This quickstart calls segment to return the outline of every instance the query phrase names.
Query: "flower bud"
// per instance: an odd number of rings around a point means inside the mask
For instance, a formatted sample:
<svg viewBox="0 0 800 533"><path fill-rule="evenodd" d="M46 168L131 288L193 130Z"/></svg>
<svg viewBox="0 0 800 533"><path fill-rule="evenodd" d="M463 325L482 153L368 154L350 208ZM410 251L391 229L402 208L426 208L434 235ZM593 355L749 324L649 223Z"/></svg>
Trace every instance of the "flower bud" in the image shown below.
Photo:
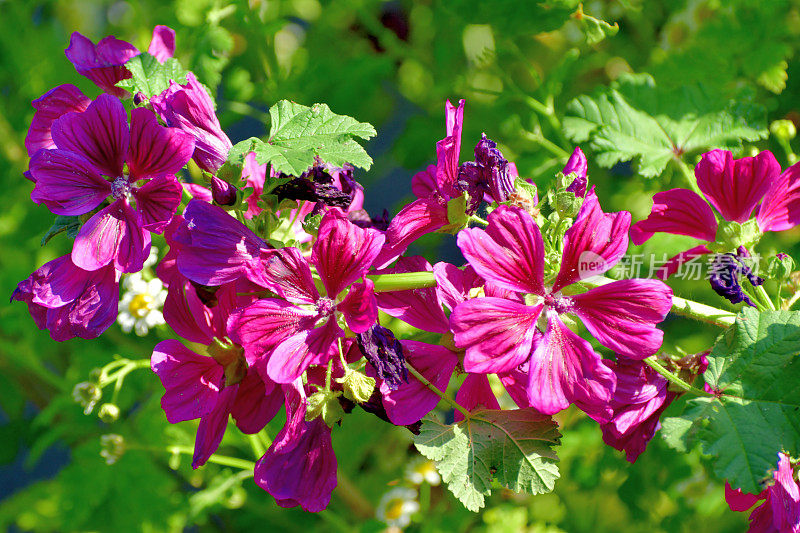
<svg viewBox="0 0 800 533"><path fill-rule="evenodd" d="M212 196L215 203L221 206L232 206L236 204L237 198L237 188L233 185L213 175L211 183Z"/></svg>
<svg viewBox="0 0 800 533"><path fill-rule="evenodd" d="M343 419L345 413L338 400L338 396L342 393L331 391L321 390L308 397L306 415L305 417L306 421L312 421L318 417L322 417L323 421L330 427Z"/></svg>
<svg viewBox="0 0 800 533"><path fill-rule="evenodd" d="M97 384L90 382L82 382L75 385L72 392L73 399L84 408L84 414L90 414L99 400L102 396L102 392L100 388Z"/></svg>
<svg viewBox="0 0 800 533"><path fill-rule="evenodd" d="M556 193L555 198L556 210L562 218L572 218L576 216L582 206L583 198L570 191L566 190Z"/></svg>
<svg viewBox="0 0 800 533"><path fill-rule="evenodd" d="M769 259L767 270L767 276L771 279L783 280L788 279L794 268L795 264L793 259L788 254L782 253L778 253L777 255Z"/></svg>
<svg viewBox="0 0 800 533"><path fill-rule="evenodd" d="M376 383L374 378L365 375L357 371L350 370L346 372L345 376L336 380L338 383L342 384L344 396L348 399L359 404L367 402L371 396L375 388Z"/></svg>
<svg viewBox="0 0 800 533"><path fill-rule="evenodd" d="M101 450L100 454L109 466L117 462L120 457L124 454L126 448L124 438L118 434L105 434L100 437Z"/></svg>
<svg viewBox="0 0 800 533"><path fill-rule="evenodd" d="M774 121L770 124L770 132L781 141L791 141L796 135L796 128L792 120L782 119Z"/></svg>
<svg viewBox="0 0 800 533"><path fill-rule="evenodd" d="M100 406L98 413L98 416L103 422L108 423L112 423L118 420L120 414L120 410L118 406L114 404L110 403L105 403Z"/></svg>

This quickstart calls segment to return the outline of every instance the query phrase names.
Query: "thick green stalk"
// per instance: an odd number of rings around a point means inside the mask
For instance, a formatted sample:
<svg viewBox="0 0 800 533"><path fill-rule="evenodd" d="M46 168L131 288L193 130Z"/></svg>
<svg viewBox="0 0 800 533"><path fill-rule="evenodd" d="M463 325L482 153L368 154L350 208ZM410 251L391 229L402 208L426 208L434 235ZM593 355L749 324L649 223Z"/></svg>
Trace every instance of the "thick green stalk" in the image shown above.
<svg viewBox="0 0 800 533"><path fill-rule="evenodd" d="M413 272L411 273L389 274L372 275L366 276L374 282L375 286L374 288L375 292L386 292L407 290L437 286L432 272Z"/></svg>
<svg viewBox="0 0 800 533"><path fill-rule="evenodd" d="M453 399L448 396L433 384L406 361L406 366L411 374L430 390L448 403L454 408L461 412L463 416L467 419L471 418L471 413L461 406Z"/></svg>
<svg viewBox="0 0 800 533"><path fill-rule="evenodd" d="M677 386L684 391L699 396L704 396L713 397L714 395L694 387L676 375L670 372L659 363L654 355L643 360L643 362L652 368L671 383Z"/></svg>

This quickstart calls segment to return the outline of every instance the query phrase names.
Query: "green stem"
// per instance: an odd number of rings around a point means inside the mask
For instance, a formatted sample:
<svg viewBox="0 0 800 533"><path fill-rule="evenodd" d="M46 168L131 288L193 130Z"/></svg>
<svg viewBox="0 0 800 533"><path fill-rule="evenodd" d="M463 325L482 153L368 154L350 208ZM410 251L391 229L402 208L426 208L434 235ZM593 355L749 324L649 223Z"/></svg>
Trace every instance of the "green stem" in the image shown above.
<svg viewBox="0 0 800 533"><path fill-rule="evenodd" d="M676 156L673 160L681 173L685 181L691 190L703 197L703 195L697 184L696 179L693 173L686 163L681 159Z"/></svg>
<svg viewBox="0 0 800 533"><path fill-rule="evenodd" d="M430 287L436 287L436 281L432 272L413 272L409 273L371 275L366 276L375 283L374 292L386 292L407 290Z"/></svg>
<svg viewBox="0 0 800 533"><path fill-rule="evenodd" d="M256 434L251 434L247 436L254 455L257 459L262 457L266 453L266 449L261 441Z"/></svg>
<svg viewBox="0 0 800 533"><path fill-rule="evenodd" d="M758 285L760 286L755 287L755 291L756 295L762 302L765 306L767 310L775 311L776 308L772 301L769 297L764 288L763 285Z"/></svg>
<svg viewBox="0 0 800 533"><path fill-rule="evenodd" d="M228 466L245 470L253 471L255 466L254 462L242 459L214 454L212 454L206 462L218 464L224 466ZM194 447L173 445L175 446L167 446L166 451L170 453L179 453L189 455L194 455Z"/></svg>
<svg viewBox="0 0 800 533"><path fill-rule="evenodd" d="M699 396L714 397L714 395L692 386L681 378L670 372L660 364L654 355L643 360L643 362L653 369L666 379L671 383L677 386L684 391Z"/></svg>
<svg viewBox="0 0 800 533"><path fill-rule="evenodd" d="M454 400L445 394L414 368L411 364L406 361L406 367L413 376L434 393L464 415L465 419L471 418L471 414Z"/></svg>
<svg viewBox="0 0 800 533"><path fill-rule="evenodd" d="M784 310L790 310L793 305L799 300L800 300L800 291L798 291L789 298L786 302L781 305L781 309Z"/></svg>
<svg viewBox="0 0 800 533"><path fill-rule="evenodd" d="M472 214L474 215L470 215L470 220L478 223L484 226L488 226L489 222L477 215Z"/></svg>

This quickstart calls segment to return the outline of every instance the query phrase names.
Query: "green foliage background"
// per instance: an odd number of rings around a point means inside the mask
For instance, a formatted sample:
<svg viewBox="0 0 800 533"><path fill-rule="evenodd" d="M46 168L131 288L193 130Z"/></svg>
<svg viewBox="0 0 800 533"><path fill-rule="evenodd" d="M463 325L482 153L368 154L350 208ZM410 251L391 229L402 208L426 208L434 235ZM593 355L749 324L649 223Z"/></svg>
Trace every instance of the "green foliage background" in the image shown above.
<svg viewBox="0 0 800 533"><path fill-rule="evenodd" d="M76 73L63 54L72 31L80 31L95 41L110 33L145 50L154 24L167 24L177 31L177 57L209 87L218 86L218 116L234 142L266 132L267 108L284 97L306 105L324 101L333 111L376 125L378 137L366 145L375 162L371 170L358 176L367 188L367 206L375 215L385 206L393 213L410 197L410 176L435 159L435 142L444 135L443 99L466 98L462 161L483 132L498 142L507 158L545 190L579 138L590 159L590 177L605 208L631 210L636 221L647 215L653 192L686 185L669 153L652 166L614 130L575 133L576 97L601 98L614 84L636 109L659 120L681 120L732 109L733 118L747 116L747 132L714 138L727 145L748 141L736 154L769 147L785 167L787 153L775 139L767 137L766 124L778 118L799 119L796 56L800 42L800 2L793 0L590 1L583 6L584 18L574 17L578 2L554 0L544 2L440 0L408 2L292 0L50 1L0 1L0 178L4 192L0 212L0 289L8 295L34 268L68 251L72 243L62 234L42 248L39 240L53 220L45 207L30 203L24 136L33 113L30 102L57 84L72 83L93 97L97 88ZM132 359L148 358L155 343L170 332L157 330L144 339L124 334L115 324L99 340L56 343L36 329L23 304L2 305L0 314L0 527L28 531L149 531L274 529L281 531L379 531L385 526L373 515L381 495L402 480L405 463L415 455L409 433L358 411L334 435L341 476L329 510L316 515L280 508L237 469L212 464L193 472L185 455L178 463L165 445L192 446L195 427L190 422L169 427L159 407L161 384L147 369L131 372L118 400L123 416L107 425L72 401L71 389L118 354ZM512 532L523 531L742 531L747 517L727 510L722 481L711 476L710 461L696 449L682 456L656 438L634 466L602 442L597 425L570 410L562 415L561 478L552 494L530 497L497 490L480 514L469 513L441 487L434 487L408 530ZM666 323L668 352L709 348L717 332L677 318ZM129 447L117 463L107 467L99 455L101 434L122 434ZM676 293L723 307L725 303L701 282L675 283ZM219 453L252 460L252 443L232 431L226 435ZM688 247L684 238L653 240L641 251L675 253ZM628 73L652 75L653 89L635 95L624 90ZM777 251L797 252L798 232L786 232L767 243ZM436 258L442 237L426 238L416 250ZM681 154L691 167L704 145ZM283 422L278 418L267 429L273 437ZM610 170L597 165L631 160ZM614 33L600 20L620 25ZM681 411L680 400L667 414Z"/></svg>

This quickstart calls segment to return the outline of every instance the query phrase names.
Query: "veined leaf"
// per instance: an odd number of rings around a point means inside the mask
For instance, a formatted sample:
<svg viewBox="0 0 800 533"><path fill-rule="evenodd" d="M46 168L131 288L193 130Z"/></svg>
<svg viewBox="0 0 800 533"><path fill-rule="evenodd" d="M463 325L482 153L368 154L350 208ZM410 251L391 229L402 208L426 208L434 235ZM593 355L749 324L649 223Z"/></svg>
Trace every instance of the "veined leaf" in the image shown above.
<svg viewBox="0 0 800 533"><path fill-rule="evenodd" d="M559 474L556 463L558 459L553 447L561 442L556 423L548 416L544 415L531 408L512 410L479 410L458 424L447 425L431 417L424 418L419 434L415 438L415 446L426 457L436 462L436 467L451 492L470 510L475 512L484 506L484 497L490 494L493 481L516 492L539 494L552 491Z"/></svg>
<svg viewBox="0 0 800 533"><path fill-rule="evenodd" d="M42 238L41 243L42 246L46 245L55 235L65 232L69 237L73 239L76 237L81 225L80 217L76 216L69 216L57 215L52 225Z"/></svg>
<svg viewBox="0 0 800 533"><path fill-rule="evenodd" d="M581 95L569 103L564 124L565 134L578 143L589 141L597 154L596 160L601 166L610 167L619 162L639 159L639 173L646 177L653 177L661 173L672 158L691 152L697 152L715 148L732 148L740 145L742 140L752 141L767 137L765 111L763 107L753 104L716 98L699 85L684 87L667 91L659 89L649 75L630 75L622 77L618 83L594 96Z"/></svg>
<svg viewBox="0 0 800 533"><path fill-rule="evenodd" d="M271 128L269 137L266 142L256 138L251 138L234 146L229 155L229 160L240 159L249 151L254 151L259 164L270 163L273 169L290 175L299 176L315 163L317 157L329 164L339 166L349 163L355 166L367 169L372 165L372 159L355 138L368 139L376 135L374 127L367 123L359 122L350 117L333 113L326 104L315 104L310 107L284 100L270 108Z"/></svg>
<svg viewBox="0 0 800 533"><path fill-rule="evenodd" d="M186 77L187 72L175 58L168 59L162 64L154 57L146 52L129 59L124 66L131 72L132 77L118 82L117 86L128 90L134 94L141 92L148 98L161 93L169 87L170 79L182 84L188 83Z"/></svg>
<svg viewBox="0 0 800 533"><path fill-rule="evenodd" d="M709 367L704 376L711 388L718 392L718 396L698 398L689 401L682 415L664 420L665 439L674 447L679 448L700 442L705 453L714 456L714 469L717 475L728 480L732 486L750 493L758 493L763 488L759 484L775 466L777 452L785 451L796 457L800 452L800 364L800 312L780 311L759 312L749 307L743 309L736 321L717 342L709 356Z"/></svg>

